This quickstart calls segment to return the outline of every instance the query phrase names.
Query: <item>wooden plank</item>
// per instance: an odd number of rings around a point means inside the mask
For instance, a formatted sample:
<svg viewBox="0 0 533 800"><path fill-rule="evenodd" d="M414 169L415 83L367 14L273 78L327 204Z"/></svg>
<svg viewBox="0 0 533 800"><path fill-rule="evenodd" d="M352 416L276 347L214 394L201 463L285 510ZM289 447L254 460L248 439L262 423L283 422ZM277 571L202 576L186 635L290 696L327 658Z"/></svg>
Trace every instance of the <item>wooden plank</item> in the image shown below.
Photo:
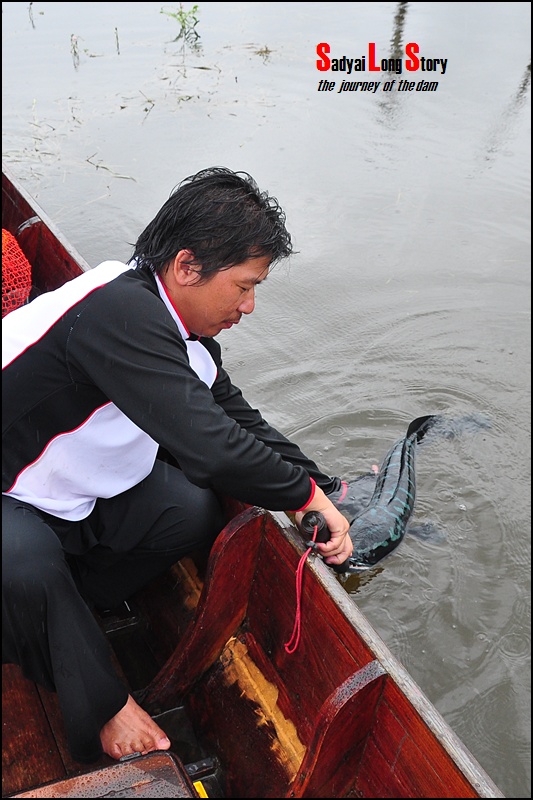
<svg viewBox="0 0 533 800"><path fill-rule="evenodd" d="M375 739L370 739L367 744L359 770L357 784L358 796L366 798L408 798L413 796L411 787L402 783L398 775L392 772L391 767L396 762L390 762L388 757L377 745Z"/></svg>
<svg viewBox="0 0 533 800"><path fill-rule="evenodd" d="M10 794L24 787L66 776L66 770L35 684L24 678L18 666L7 664L2 666L2 724L3 728L2 767L2 795Z"/></svg>
<svg viewBox="0 0 533 800"><path fill-rule="evenodd" d="M313 739L306 753L297 776L287 795L291 797L344 797L357 786L357 776L367 739L372 728L386 678L386 674L378 662L374 661L359 670L336 689L324 703L317 716Z"/></svg>
<svg viewBox="0 0 533 800"><path fill-rule="evenodd" d="M268 670L263 671L267 660L258 661L249 657L250 649L257 655L257 645L253 645L253 636L243 631L236 638L229 641L221 656L188 693L186 701L190 710L189 714L208 751L215 752L222 767L224 797L282 797L292 782L301 762L305 749L298 739L296 728L290 720L285 719L275 702L280 685L270 681Z"/></svg>
<svg viewBox="0 0 533 800"><path fill-rule="evenodd" d="M104 768L92 770L81 776L75 776L11 796L15 797L52 798L91 798L114 797L143 798L191 798L199 796L179 759L167 752L155 752L120 763L114 763Z"/></svg>
<svg viewBox="0 0 533 800"><path fill-rule="evenodd" d="M254 592L250 599L247 616L247 623L264 652L268 654L278 673L280 686L284 686L284 694L280 695L279 701L283 712L297 723L302 739L307 745L313 734L317 710L338 686L360 668L374 660L373 654L353 630L323 585L314 580L306 579L308 564L304 567L301 603L301 634L298 646L294 652L288 654L284 644L290 639L294 624L296 611L296 571L301 553L294 549L284 537L269 535L273 529L269 526L261 545L254 582Z"/></svg>
<svg viewBox="0 0 533 800"><path fill-rule="evenodd" d="M216 659L230 636L236 631L245 615L253 579L260 540L263 535L264 512L257 508L250 508L231 521L218 536L211 552L207 575L195 618L184 636L183 645L169 659L143 695L143 706L153 714L167 710L177 705L186 691Z"/></svg>
<svg viewBox="0 0 533 800"><path fill-rule="evenodd" d="M441 797L471 797L477 795L470 782L458 767L456 761L444 746L439 736L435 736L428 724L428 719L420 716L396 685L392 684L388 690L382 712L385 718L379 730L384 730L386 726L392 726L392 719L395 718L396 724L402 728L402 740L396 759L402 763L400 769L404 771L405 780L421 792L426 792L429 780ZM433 708L433 713L436 717L438 712Z"/></svg>

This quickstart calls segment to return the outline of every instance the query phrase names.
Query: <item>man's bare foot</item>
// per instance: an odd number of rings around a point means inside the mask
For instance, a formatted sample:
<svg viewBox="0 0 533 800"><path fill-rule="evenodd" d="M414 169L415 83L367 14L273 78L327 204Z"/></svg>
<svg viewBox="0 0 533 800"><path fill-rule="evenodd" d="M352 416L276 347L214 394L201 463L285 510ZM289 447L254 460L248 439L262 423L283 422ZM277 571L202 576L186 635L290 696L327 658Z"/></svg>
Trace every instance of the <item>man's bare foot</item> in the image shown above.
<svg viewBox="0 0 533 800"><path fill-rule="evenodd" d="M123 756L138 752L144 755L155 750L165 750L169 748L171 743L164 732L154 721L135 701L132 696L128 696L127 704L112 718L104 725L100 732L100 738L103 750L108 755L117 760Z"/></svg>

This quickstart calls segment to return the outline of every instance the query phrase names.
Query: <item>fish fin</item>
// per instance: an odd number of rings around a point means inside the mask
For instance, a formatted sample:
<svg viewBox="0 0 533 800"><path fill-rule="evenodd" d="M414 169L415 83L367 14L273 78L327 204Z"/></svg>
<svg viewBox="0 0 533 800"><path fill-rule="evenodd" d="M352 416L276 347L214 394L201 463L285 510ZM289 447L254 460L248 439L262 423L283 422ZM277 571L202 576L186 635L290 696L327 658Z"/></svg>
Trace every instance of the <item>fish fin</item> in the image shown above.
<svg viewBox="0 0 533 800"><path fill-rule="evenodd" d="M435 423L437 416L435 415L427 415L414 419L409 426L406 435L407 439L416 433L417 437L417 441L420 441L423 437L428 429Z"/></svg>

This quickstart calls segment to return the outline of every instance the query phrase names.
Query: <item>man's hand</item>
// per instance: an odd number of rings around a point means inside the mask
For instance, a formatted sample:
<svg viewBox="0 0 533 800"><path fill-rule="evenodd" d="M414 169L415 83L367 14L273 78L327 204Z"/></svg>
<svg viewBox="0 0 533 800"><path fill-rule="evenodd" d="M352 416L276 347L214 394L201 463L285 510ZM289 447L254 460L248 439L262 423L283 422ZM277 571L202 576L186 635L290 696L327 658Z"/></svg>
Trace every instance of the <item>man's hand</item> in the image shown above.
<svg viewBox="0 0 533 800"><path fill-rule="evenodd" d="M315 494L310 504L306 507L304 512L298 512L295 517L299 526L304 515L310 511L321 513L324 517L330 533L330 540L325 543L317 543L316 548L327 564L336 565L344 563L352 554L353 546L349 534L349 522L333 504L317 485Z"/></svg>

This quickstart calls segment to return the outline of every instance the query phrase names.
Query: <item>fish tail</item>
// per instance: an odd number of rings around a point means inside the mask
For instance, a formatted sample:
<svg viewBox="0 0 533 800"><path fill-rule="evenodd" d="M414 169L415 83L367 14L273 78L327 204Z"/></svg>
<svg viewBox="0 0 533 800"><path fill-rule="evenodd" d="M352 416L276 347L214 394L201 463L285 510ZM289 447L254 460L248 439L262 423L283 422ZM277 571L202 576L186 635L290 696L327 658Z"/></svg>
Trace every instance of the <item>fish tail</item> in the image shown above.
<svg viewBox="0 0 533 800"><path fill-rule="evenodd" d="M416 433L417 440L419 443L427 431L435 422L438 416L434 415L427 415L414 419L409 425L406 436L407 440Z"/></svg>

